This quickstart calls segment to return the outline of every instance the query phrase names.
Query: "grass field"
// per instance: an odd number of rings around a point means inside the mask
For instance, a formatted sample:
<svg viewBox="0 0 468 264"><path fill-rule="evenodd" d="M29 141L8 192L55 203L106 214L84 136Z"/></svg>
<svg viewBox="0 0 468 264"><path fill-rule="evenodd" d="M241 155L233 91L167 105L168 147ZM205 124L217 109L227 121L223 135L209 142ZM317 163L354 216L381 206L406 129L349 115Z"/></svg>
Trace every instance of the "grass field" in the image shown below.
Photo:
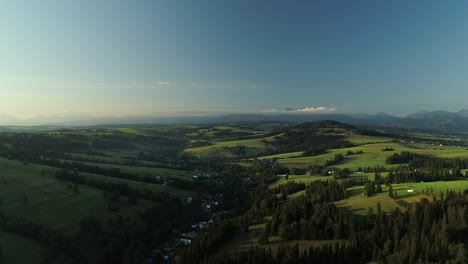
<svg viewBox="0 0 468 264"><path fill-rule="evenodd" d="M133 181L132 180L120 179L102 175L86 173L80 173L80 175L84 176L88 179L98 180L108 182L128 184L130 188L144 189L148 189L154 192L164 192L172 194L182 198L189 192L184 190L178 189L174 187L162 185L148 183Z"/></svg>
<svg viewBox="0 0 468 264"><path fill-rule="evenodd" d="M4 159L0 159L0 198L2 201L2 208L7 214L25 218L33 222L43 224L49 227L69 233L76 231L81 219L91 214L101 217L110 216L115 213L107 211L107 202L103 195L103 191L83 185L79 185L78 193L67 187L70 183L59 181L54 177L56 169L50 167L33 164L24 165L23 163ZM157 185L118 179L99 175L87 174L83 173L87 178L117 183L125 183L134 188L149 189L156 192L162 191L178 195L182 198L186 192L167 186ZM121 214L127 215L133 215L147 207L151 203L140 199L138 205L131 205L125 202L127 198L121 196ZM45 172L44 178L41 175L41 171Z"/></svg>
<svg viewBox="0 0 468 264"><path fill-rule="evenodd" d="M388 186L382 186L383 192L369 197L363 195L364 186L356 186L349 189L348 190L350 194L350 198L340 201L334 203L338 206L347 208L357 214L363 215L366 214L369 207L373 208L374 212L377 208L377 203L380 202L382 210L389 211L398 208L406 210L396 203L396 200L401 199L409 203L416 202L425 197L429 198L433 195L426 196L421 193L428 188L433 190L434 194L438 195L446 190L461 191L468 189L468 181L441 181L439 182L415 183L406 183L393 185L393 189L398 193L397 199L393 199L388 196ZM409 188L415 191L412 193L408 193Z"/></svg>
<svg viewBox="0 0 468 264"><path fill-rule="evenodd" d="M298 175L290 175L287 181L285 178L281 178L277 181L270 185L270 188L273 188L278 186L279 185L284 184L288 182L302 182L307 184L308 183L319 180L333 180L333 177L329 176L316 176Z"/></svg>
<svg viewBox="0 0 468 264"><path fill-rule="evenodd" d="M271 137L251 139L240 140L228 141L216 142L211 145L202 147L190 148L186 149L185 152L189 153L201 158L211 157L215 156L234 157L236 156L228 150L223 148L246 146L246 155L255 155L259 154L267 149L268 145L263 142L265 141L273 141L275 136L271 136Z"/></svg>
<svg viewBox="0 0 468 264"><path fill-rule="evenodd" d="M243 128L235 126L225 125L219 125L221 126L216 126L208 128L202 128L186 135L196 140L202 139L211 141L212 142L222 141L223 136L222 138L217 135L219 132L242 133L246 133L253 135L260 135L266 132L262 131L261 131Z"/></svg>
<svg viewBox="0 0 468 264"><path fill-rule="evenodd" d="M260 157L260 159L278 159L278 163L286 167L293 168L306 168L311 165L323 165L328 160L332 159L335 155L340 154L344 155L344 160L335 166L342 168L348 168L355 170L359 167L367 167L384 166L388 168L393 167L398 165L390 165L386 164L386 158L394 153L399 153L403 151L407 151L436 157L445 158L468 157L468 150L457 146L443 146L427 144L412 143L400 141L384 137L373 137L351 134L347 139L358 146L353 147L329 150L324 154L307 157L300 157L300 152L285 153L269 156ZM348 151L354 152L362 150L363 154L346 155ZM381 151L385 148L393 148L393 151Z"/></svg>
<svg viewBox="0 0 468 264"><path fill-rule="evenodd" d="M100 163L86 162L82 163L89 165L103 168L107 169L112 168L118 168L123 173L124 173L153 176L158 176L166 178L178 178L188 180L190 180L193 174L193 172L188 171L184 170L172 169L165 168L143 167L123 165L113 164Z"/></svg>
<svg viewBox="0 0 468 264"><path fill-rule="evenodd" d="M73 159L79 160L82 159L96 159L105 162L112 163L125 162L130 160L116 157L103 156L95 155L84 154L74 153L65 153L68 155Z"/></svg>
<svg viewBox="0 0 468 264"><path fill-rule="evenodd" d="M298 152L293 152L277 154L274 155L264 156L259 157L258 159L281 159L292 158L301 157L299 156L303 155L304 151L300 151Z"/></svg>
<svg viewBox="0 0 468 264"><path fill-rule="evenodd" d="M4 263L8 264L19 263L38 264L42 263L41 251L43 250L43 247L38 243L30 239L26 238L16 235L0 230L0 245L2 245L2 254L0 254L0 263Z"/></svg>

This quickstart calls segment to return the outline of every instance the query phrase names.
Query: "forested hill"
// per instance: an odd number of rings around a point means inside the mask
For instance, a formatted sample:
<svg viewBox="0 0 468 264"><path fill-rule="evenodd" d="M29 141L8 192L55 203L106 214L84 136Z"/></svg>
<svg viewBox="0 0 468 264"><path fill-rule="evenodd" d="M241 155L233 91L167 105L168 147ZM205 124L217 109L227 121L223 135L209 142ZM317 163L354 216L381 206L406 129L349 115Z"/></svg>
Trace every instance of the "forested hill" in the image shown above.
<svg viewBox="0 0 468 264"><path fill-rule="evenodd" d="M352 144L345 139L345 134L349 132L352 129L357 129L353 126L329 120L326 121L310 122L284 129L274 137L275 141L271 141L271 145L275 147L277 153L304 151L304 156L316 155L324 152L328 149L346 147Z"/></svg>
<svg viewBox="0 0 468 264"><path fill-rule="evenodd" d="M183 152L195 157L204 159L215 157L223 157L233 159L253 158L257 157L275 155L285 153L295 153L300 156L313 156L325 153L328 149L337 149L351 147L355 145L348 140L351 135L364 135L382 137L389 136L376 131L359 128L355 126L330 120L310 122L268 130L234 140L228 140L224 141L207 136L202 146L197 142Z"/></svg>

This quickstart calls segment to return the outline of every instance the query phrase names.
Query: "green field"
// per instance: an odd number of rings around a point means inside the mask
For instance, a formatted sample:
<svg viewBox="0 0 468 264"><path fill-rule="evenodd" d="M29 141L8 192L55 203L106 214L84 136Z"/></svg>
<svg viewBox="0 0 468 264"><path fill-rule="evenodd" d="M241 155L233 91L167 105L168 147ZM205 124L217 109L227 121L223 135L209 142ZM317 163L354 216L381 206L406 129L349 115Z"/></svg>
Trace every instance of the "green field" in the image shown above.
<svg viewBox="0 0 468 264"><path fill-rule="evenodd" d="M300 152L285 153L269 156L258 157L261 159L278 159L278 163L286 167L293 168L306 168L311 165L322 165L328 160L332 159L335 155L340 154L344 155L344 160L335 166L342 168L348 168L355 170L359 167L367 167L384 166L388 168L396 166L386 164L386 158L394 153L399 153L403 151L407 151L436 157L445 158L468 157L468 150L457 146L438 146L427 144L410 143L402 141L398 141L390 138L373 137L351 134L348 138L349 141L358 145L353 147L329 150L324 154L314 156L300 157ZM364 151L360 154L346 155L348 151L356 152L357 151ZM381 151L385 148L393 148L393 151Z"/></svg>
<svg viewBox="0 0 468 264"><path fill-rule="evenodd" d="M88 215L105 216L109 216L115 214L107 210L107 202L103 195L103 191L87 186L79 185L78 193L67 187L70 183L59 181L54 177L56 169L50 167L33 164L25 165L21 162L0 159L0 198L2 201L2 209L9 215L24 217L33 222L43 224L52 228L63 231L67 233L72 233L77 230L80 220ZM81 175L91 179L117 183L125 183L134 188L147 189L157 192L168 192L183 198L186 192L172 187L152 184L148 184L98 175L82 173ZM127 198L121 196L121 213L126 214L135 214L143 209L150 203L143 200L139 201L138 205L131 205L125 202ZM41 175L41 171L45 172L44 178Z"/></svg>
<svg viewBox="0 0 468 264"><path fill-rule="evenodd" d="M383 192L367 198L363 193L364 186L356 186L349 189L350 198L340 201L334 203L338 206L347 208L357 214L363 215L366 214L369 207L373 208L374 212L376 211L378 202L380 202L382 210L389 211L398 208L406 210L400 206L396 202L399 198L409 203L416 202L423 198L431 198L433 194L424 196L423 192L428 188L432 188L435 195L437 195L448 190L461 191L468 189L468 181L441 181L439 182L415 183L410 183L394 184L393 187L398 195L396 199L393 199L388 196L388 186L382 186ZM414 190L414 193L408 193L408 190Z"/></svg>
<svg viewBox="0 0 468 264"><path fill-rule="evenodd" d="M293 152L277 154L274 155L264 156L259 157L258 159L283 159L292 158L301 157L299 156L303 155L304 151L300 151L298 152Z"/></svg>
<svg viewBox="0 0 468 264"><path fill-rule="evenodd" d="M217 141L221 141L223 137L219 137L219 132L240 133L244 133L252 135L260 135L264 133L263 131L254 130L250 129L242 128L237 126L223 125L218 125L220 126L215 126L207 128L201 128L195 131L188 134L186 135L196 140L207 140L215 142ZM229 136L229 134L226 135Z"/></svg>
<svg viewBox="0 0 468 264"><path fill-rule="evenodd" d="M316 176L298 175L290 175L287 180L283 177L281 178L277 181L270 185L270 188L274 188L278 186L279 185L284 184L288 182L308 183L319 180L334 180L333 177L329 176Z"/></svg>
<svg viewBox="0 0 468 264"><path fill-rule="evenodd" d="M184 190L178 189L174 187L164 185L154 184L142 182L123 179L115 178L107 176L95 174L85 173L80 173L81 176L85 176L88 179L98 180L107 182L118 183L128 184L130 188L135 188L143 190L144 189L148 189L154 192L164 192L172 194L182 198L189 192Z"/></svg>
<svg viewBox="0 0 468 264"><path fill-rule="evenodd" d="M0 254L0 263L19 263L38 264L42 263L41 256L43 248L40 244L35 241L16 235L0 230L0 244L2 247L2 254Z"/></svg>
<svg viewBox="0 0 468 264"><path fill-rule="evenodd" d="M69 183L59 181L55 179L53 175L55 170L45 166L31 164L25 165L19 162L0 159L0 198L2 201L2 209L9 215L24 217L33 222L43 224L57 230L61 230L67 233L71 233L77 230L80 220L85 217L91 214L101 216L106 216L113 214L107 210L107 204L102 191L91 187L80 185L78 191L76 192L68 188ZM123 202L122 207L126 213L133 214L144 208L148 202L142 201L136 206ZM40 174L42 170L46 172L44 178ZM125 196L120 199L125 202Z"/></svg>
<svg viewBox="0 0 468 264"><path fill-rule="evenodd" d="M261 153L267 149L268 145L263 142L266 141L273 141L275 136L271 136L271 137L241 140L225 141L213 143L212 145L202 147L190 148L186 149L185 152L203 158L216 156L233 157L237 156L228 150L224 148L226 148L243 146L246 147L246 155L256 155Z"/></svg>
<svg viewBox="0 0 468 264"><path fill-rule="evenodd" d="M106 169L115 168L119 169L122 173L137 174L143 176L159 176L165 178L178 178L188 180L190 180L194 173L190 171L167 168L162 168L146 167L134 166L114 164L99 163L87 162L82 162L85 164L98 167L104 168Z"/></svg>

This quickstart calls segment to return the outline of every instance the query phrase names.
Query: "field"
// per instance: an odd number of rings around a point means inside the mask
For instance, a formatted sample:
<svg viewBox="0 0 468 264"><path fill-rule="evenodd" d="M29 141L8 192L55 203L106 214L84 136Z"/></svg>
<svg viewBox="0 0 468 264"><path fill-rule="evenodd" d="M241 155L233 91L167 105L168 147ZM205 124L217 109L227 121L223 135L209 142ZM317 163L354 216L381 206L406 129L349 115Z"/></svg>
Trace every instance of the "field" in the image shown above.
<svg viewBox="0 0 468 264"><path fill-rule="evenodd" d="M403 151L413 152L443 158L468 157L468 150L457 146L445 146L407 142L386 138L364 136L352 134L347 139L358 146L353 147L329 150L324 154L306 157L300 157L300 152L278 154L276 155L259 157L259 159L278 159L278 163L286 167L295 168L306 168L311 165L322 165L328 160L332 159L334 155L341 154L344 156L344 160L335 166L341 168L348 168L355 170L359 167L367 167L384 166L388 168L395 166L386 164L386 158L394 153L399 153ZM364 153L358 154L347 155L348 151L354 152L361 151ZM394 151L381 151L386 148L392 148Z"/></svg>
<svg viewBox="0 0 468 264"><path fill-rule="evenodd" d="M40 244L32 240L19 236L0 230L0 244L3 246L2 253L0 256L0 263L19 263L38 264L42 263L41 258L41 252L43 248Z"/></svg>
<svg viewBox="0 0 468 264"><path fill-rule="evenodd" d="M113 215L107 209L107 203L101 190L82 185L80 184L77 192L68 188L69 183L59 181L54 178L55 169L50 167L32 164L25 165L19 162L0 159L0 198L2 201L2 208L4 212L10 215L26 218L33 222L43 224L52 228L63 231L67 233L72 233L76 231L81 219L89 215L106 216ZM146 201L141 201L137 206L122 203L125 212L129 214L133 214L145 207ZM89 175L89 177L101 178L106 176L94 175ZM124 182L124 180L110 178L109 181L119 181ZM44 176L41 176L41 171L44 171ZM140 182L133 185L139 186Z"/></svg>
<svg viewBox="0 0 468 264"><path fill-rule="evenodd" d="M107 169L114 168L119 169L121 173L136 174L146 176L158 176L166 178L177 178L186 180L190 180L194 173L190 171L167 168L157 168L153 167L133 166L114 164L101 163L87 162L82 163L89 165L103 168Z"/></svg>
<svg viewBox="0 0 468 264"><path fill-rule="evenodd" d="M363 186L354 187L349 189L350 197L351 198L334 203L338 206L348 208L357 214L365 215L370 206L375 211L377 208L377 203L380 202L383 211L390 211L396 208L405 210L395 202L398 200L403 200L410 203L419 201L420 199L425 198L431 199L432 194L428 195L422 194L428 189L432 190L435 195L439 196L441 192L444 192L448 190L461 191L468 189L468 181L450 181L446 182L411 183L397 184L392 185L398 195L396 199L391 199L388 195L388 186L383 186L383 192L369 197L363 196ZM407 190L413 190L413 193L408 193Z"/></svg>
<svg viewBox="0 0 468 264"><path fill-rule="evenodd" d="M154 184L142 182L123 179L120 179L102 175L86 173L81 173L80 175L84 176L88 179L90 179L108 182L128 184L130 188L135 188L143 190L144 189L148 189L154 192L164 192L172 194L178 196L182 198L189 192L187 191L170 186L164 185Z"/></svg>
<svg viewBox="0 0 468 264"><path fill-rule="evenodd" d="M190 148L186 149L185 152L196 155L196 156L201 158L206 157L220 156L231 157L235 157L237 156L226 148L240 147L242 146L246 148L246 155L255 155L261 153L267 149L268 145L264 143L264 141L268 142L274 140L274 136L270 137L260 138L240 140L227 141L217 142L211 145L202 147Z"/></svg>
<svg viewBox="0 0 468 264"><path fill-rule="evenodd" d="M221 125L217 126L201 128L195 131L188 134L189 137L197 141L201 140L208 141L214 141L214 142L223 140L223 138L230 137L235 137L235 135L250 135L248 136L256 135L260 135L265 132L248 128L229 125Z"/></svg>
<svg viewBox="0 0 468 264"><path fill-rule="evenodd" d="M273 188L278 186L279 185L284 184L288 182L302 182L307 184L308 183L319 180L333 180L333 177L327 176L316 176L298 175L290 175L287 181L284 177L279 179L279 180L270 185L270 188Z"/></svg>

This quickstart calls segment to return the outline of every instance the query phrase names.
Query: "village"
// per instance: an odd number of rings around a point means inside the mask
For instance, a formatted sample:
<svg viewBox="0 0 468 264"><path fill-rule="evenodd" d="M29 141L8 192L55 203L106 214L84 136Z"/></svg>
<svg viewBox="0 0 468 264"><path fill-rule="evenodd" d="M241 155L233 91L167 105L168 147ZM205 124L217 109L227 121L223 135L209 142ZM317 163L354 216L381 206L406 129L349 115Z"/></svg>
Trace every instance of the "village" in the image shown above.
<svg viewBox="0 0 468 264"><path fill-rule="evenodd" d="M229 216L230 211L222 209L220 205L223 203L224 193L218 193L213 195L208 193L196 194L187 194L185 198L185 203L190 206L196 199L200 201L199 209L210 216L209 218L199 221L194 222L188 227L182 230L174 229L173 228L171 238L159 248L153 251L153 257L158 257L164 261L164 263L173 263L179 249L191 245L192 241L209 229L210 226L214 224L220 223ZM208 173L200 173L191 177L194 182L201 181L208 184L219 186L223 184L225 177L218 173Z"/></svg>

